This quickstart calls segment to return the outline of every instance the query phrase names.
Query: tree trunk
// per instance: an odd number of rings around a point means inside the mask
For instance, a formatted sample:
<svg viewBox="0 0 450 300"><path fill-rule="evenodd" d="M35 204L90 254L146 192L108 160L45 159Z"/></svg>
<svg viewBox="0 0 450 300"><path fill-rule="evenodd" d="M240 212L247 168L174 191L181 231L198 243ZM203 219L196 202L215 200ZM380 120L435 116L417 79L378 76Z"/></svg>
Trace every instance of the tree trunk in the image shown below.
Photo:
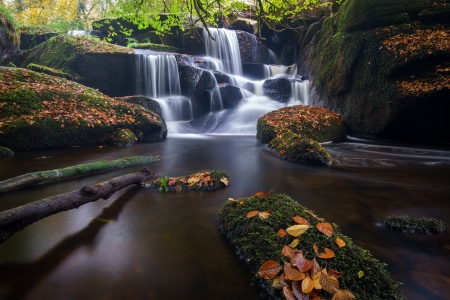
<svg viewBox="0 0 450 300"><path fill-rule="evenodd" d="M35 172L22 175L9 179L0 182L0 193L12 190L26 187L39 184L47 183L93 173L132 166L157 161L158 161L162 158L159 156L139 156L127 157L120 159L109 161L100 161L72 166L59 169Z"/></svg>
<svg viewBox="0 0 450 300"><path fill-rule="evenodd" d="M27 226L37 221L54 214L79 207L87 203L96 201L101 198L106 200L117 191L129 185L136 184L140 184L146 180L153 180L157 178L156 174L152 172L146 167L137 172L113 178L101 183L83 187L79 190L32 202L22 206L12 209L6 211L0 212L0 243L2 243L14 234L22 230Z"/></svg>

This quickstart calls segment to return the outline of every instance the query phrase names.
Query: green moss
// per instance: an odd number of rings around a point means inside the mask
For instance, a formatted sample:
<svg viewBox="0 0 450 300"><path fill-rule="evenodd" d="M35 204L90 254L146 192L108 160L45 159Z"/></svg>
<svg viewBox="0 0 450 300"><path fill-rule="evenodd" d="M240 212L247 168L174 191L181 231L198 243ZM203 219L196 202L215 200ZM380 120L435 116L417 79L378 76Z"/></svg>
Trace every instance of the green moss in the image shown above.
<svg viewBox="0 0 450 300"><path fill-rule="evenodd" d="M116 132L115 131L112 138L114 144L122 146L130 146L134 144L137 139L135 135L131 130L119 128Z"/></svg>
<svg viewBox="0 0 450 300"><path fill-rule="evenodd" d="M434 232L441 233L445 231L445 223L442 221L436 219L423 217L419 218L414 218L404 215L400 216L392 215L394 216L389 216L381 220L381 223L393 230L401 230L405 232L409 232L413 233L417 231L423 232L429 234Z"/></svg>
<svg viewBox="0 0 450 300"><path fill-rule="evenodd" d="M161 177L155 180L149 181L144 181L143 186L156 190L163 191L176 192L193 190L191 191L213 191L228 185L229 175L225 172L221 170L203 170L191 175L179 177Z"/></svg>
<svg viewBox="0 0 450 300"><path fill-rule="evenodd" d="M254 197L242 198L235 201L227 201L218 213L219 229L236 248L238 257L250 268L251 272L256 273L261 265L268 260L276 260L283 266L283 260L280 254L283 246L291 243L295 237L287 235L281 238L277 235L278 229L285 229L296 224L293 220L293 216L299 216L309 221L311 226L300 238L300 242L296 249L301 250L307 259L316 258L320 266L342 272L343 276L339 280L341 289L347 289L355 295L356 299L373 300L405 299L398 291L399 284L391 279L389 274L386 270L386 264L382 263L376 259L367 251L353 244L351 239L339 232L339 227L335 224L331 224L334 229L333 235L329 237L318 231L315 226L324 220L313 217L313 212L304 207L286 195L282 194L272 194L267 197ZM271 299L284 299L280 291L273 289L270 281L261 279L263 285ZM335 257L327 260L316 257L313 247L315 243L321 253L325 247L335 252ZM248 218L247 213L254 210L261 211L270 210L270 217L264 220L257 217ZM346 245L341 248L334 242L337 237L345 241ZM320 296L325 299L331 299L331 295L323 291ZM364 276L358 276L362 270Z"/></svg>
<svg viewBox="0 0 450 300"><path fill-rule="evenodd" d="M3 3L0 3L0 25L4 26L6 29L6 33L9 39L13 41L13 44L19 44L20 40L20 35L18 30L19 26L19 22L15 19L4 5Z"/></svg>
<svg viewBox="0 0 450 300"><path fill-rule="evenodd" d="M26 68L33 71L40 72L50 75L56 76L68 79L72 79L71 78L70 74L67 73L60 70L44 66L32 63L31 63L27 65Z"/></svg>
<svg viewBox="0 0 450 300"><path fill-rule="evenodd" d="M170 46L163 45L159 44L147 43L135 43L134 45L133 43L131 48L138 49L147 49L155 51L164 52L168 52L179 53L180 51L180 49Z"/></svg>
<svg viewBox="0 0 450 300"><path fill-rule="evenodd" d="M269 144L270 147L275 150L278 155L287 160L303 163L319 164L324 165L328 165L332 162L331 157L327 152L320 144L313 140L306 138L301 138L299 135L292 132L286 132L282 134L271 140Z"/></svg>
<svg viewBox="0 0 450 300"><path fill-rule="evenodd" d="M4 147L0 146L0 157L7 156L13 156L14 154L14 153L11 149Z"/></svg>

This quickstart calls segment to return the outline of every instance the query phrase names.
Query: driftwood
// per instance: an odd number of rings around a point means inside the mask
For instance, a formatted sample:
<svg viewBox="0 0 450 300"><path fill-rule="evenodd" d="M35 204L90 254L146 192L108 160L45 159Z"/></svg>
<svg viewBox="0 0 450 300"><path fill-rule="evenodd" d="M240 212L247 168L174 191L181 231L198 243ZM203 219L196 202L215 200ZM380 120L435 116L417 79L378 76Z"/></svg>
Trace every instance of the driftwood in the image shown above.
<svg viewBox="0 0 450 300"><path fill-rule="evenodd" d="M12 190L26 187L34 185L47 183L93 173L138 165L156 161L158 161L162 158L159 156L139 156L127 157L120 159L109 161L100 161L77 165L59 169L35 172L22 175L9 179L0 182L0 193Z"/></svg>
<svg viewBox="0 0 450 300"><path fill-rule="evenodd" d="M57 213L80 207L80 206L90 202L93 202L101 198L106 200L117 191L127 186L134 184L140 184L146 180L153 180L157 178L156 174L151 172L146 166L138 172L116 177L104 182L88 186L83 187L79 190L32 202L28 204L12 209L6 211L0 212L0 243L2 243L14 234L22 230L29 225L39 220Z"/></svg>

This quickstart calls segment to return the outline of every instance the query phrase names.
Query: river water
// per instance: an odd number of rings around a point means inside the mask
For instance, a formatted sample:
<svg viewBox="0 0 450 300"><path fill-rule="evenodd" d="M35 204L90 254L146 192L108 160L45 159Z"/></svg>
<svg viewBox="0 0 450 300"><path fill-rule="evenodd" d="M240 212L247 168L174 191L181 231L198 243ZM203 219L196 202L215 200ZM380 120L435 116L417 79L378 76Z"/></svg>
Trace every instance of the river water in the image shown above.
<svg viewBox="0 0 450 300"><path fill-rule="evenodd" d="M162 155L162 161L148 164L152 170L161 175L176 176L189 174L202 169L223 169L231 176L228 188L213 192L162 193L135 186L119 191L109 199L87 204L78 209L51 216L32 225L0 245L0 299L254 299L260 299L260 291L252 280L253 276L238 260L233 251L217 230L216 213L227 199L253 195L260 190L286 193L327 220L341 225L341 231L386 264L394 279L403 282L402 293L410 299L447 299L450 292L450 244L449 233L429 235L393 232L380 226L377 221L391 214L434 217L450 223L450 147L397 145L351 140L345 143L324 145L336 161L328 168L293 163L279 159L252 136L220 136L190 135L183 137L171 137L159 143L139 144L132 147L89 147L21 152L12 157L0 159L0 180L34 171L58 168L105 159L109 160L134 155ZM127 173L137 171L140 167L123 169L0 194L0 210L6 210L33 201L69 191Z"/></svg>

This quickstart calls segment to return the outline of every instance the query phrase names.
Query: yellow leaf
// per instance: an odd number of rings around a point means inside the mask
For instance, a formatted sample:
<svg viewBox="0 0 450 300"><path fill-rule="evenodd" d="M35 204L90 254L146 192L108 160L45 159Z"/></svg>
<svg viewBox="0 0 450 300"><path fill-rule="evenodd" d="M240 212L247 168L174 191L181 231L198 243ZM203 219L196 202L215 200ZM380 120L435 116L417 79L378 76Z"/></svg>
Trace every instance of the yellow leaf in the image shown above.
<svg viewBox="0 0 450 300"><path fill-rule="evenodd" d="M294 248L299 244L300 240L298 239L294 239L289 245L289 247Z"/></svg>
<svg viewBox="0 0 450 300"><path fill-rule="evenodd" d="M308 276L307 276L303 279L302 284L302 292L305 294L307 294L311 292L314 287L314 281Z"/></svg>
<svg viewBox="0 0 450 300"><path fill-rule="evenodd" d="M304 233L309 227L310 226L304 225L294 225L292 226L287 228L286 231L286 232L292 236L297 237L298 237Z"/></svg>
<svg viewBox="0 0 450 300"><path fill-rule="evenodd" d="M267 219L270 215L270 213L266 211L267 212L259 212L259 216L261 220Z"/></svg>
<svg viewBox="0 0 450 300"><path fill-rule="evenodd" d="M219 180L227 186L228 184L228 179L225 177L223 177Z"/></svg>
<svg viewBox="0 0 450 300"><path fill-rule="evenodd" d="M358 278L362 278L364 276L364 272L363 271L359 271L358 274Z"/></svg>

